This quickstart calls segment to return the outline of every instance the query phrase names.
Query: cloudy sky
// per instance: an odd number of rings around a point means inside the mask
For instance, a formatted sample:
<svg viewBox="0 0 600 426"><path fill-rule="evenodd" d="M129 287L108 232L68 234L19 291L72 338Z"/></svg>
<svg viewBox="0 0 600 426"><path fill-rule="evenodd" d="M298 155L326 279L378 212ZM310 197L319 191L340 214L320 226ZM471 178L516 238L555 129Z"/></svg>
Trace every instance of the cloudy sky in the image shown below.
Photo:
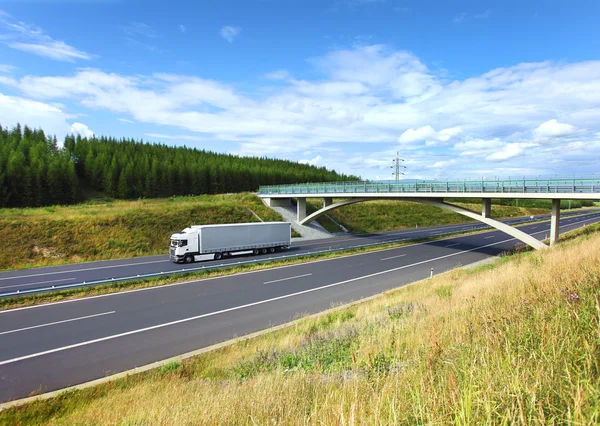
<svg viewBox="0 0 600 426"><path fill-rule="evenodd" d="M284 158L324 166L370 179L391 179L391 163L397 152L404 161L405 178L433 179L520 176L578 176L600 172L600 2L596 0L500 0L222 0L218 1L66 0L0 0L0 125L11 126L20 122L62 137L69 132L132 138L228 153Z"/></svg>

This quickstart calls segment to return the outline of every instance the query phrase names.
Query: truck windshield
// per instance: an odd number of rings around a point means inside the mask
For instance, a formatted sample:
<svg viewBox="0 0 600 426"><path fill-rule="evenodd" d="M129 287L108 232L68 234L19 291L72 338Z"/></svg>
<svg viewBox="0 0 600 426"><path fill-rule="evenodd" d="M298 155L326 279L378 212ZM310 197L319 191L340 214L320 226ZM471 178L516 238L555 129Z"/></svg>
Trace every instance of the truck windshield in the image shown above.
<svg viewBox="0 0 600 426"><path fill-rule="evenodd" d="M172 246L170 247L180 247L187 246L188 242L187 240L183 240L171 239L170 245Z"/></svg>

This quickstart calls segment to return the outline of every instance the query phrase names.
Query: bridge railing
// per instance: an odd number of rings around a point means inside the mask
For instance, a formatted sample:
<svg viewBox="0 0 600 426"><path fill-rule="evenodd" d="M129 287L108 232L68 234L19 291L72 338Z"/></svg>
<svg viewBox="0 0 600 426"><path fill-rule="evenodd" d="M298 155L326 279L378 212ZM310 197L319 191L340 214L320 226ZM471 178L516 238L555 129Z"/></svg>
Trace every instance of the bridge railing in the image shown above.
<svg viewBox="0 0 600 426"><path fill-rule="evenodd" d="M309 183L297 184L260 186L258 193L262 195L311 194L332 194L373 193L517 193L545 193L549 194L572 193L598 193L600 199L600 179L558 179L554 180L545 180L463 181L452 181L394 182L372 182L368 181Z"/></svg>

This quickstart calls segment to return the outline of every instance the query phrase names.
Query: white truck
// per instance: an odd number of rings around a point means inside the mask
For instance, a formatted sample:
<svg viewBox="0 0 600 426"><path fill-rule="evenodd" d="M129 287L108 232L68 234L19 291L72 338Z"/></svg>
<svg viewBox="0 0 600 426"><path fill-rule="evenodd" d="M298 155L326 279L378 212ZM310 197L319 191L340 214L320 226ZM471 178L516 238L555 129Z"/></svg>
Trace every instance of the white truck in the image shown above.
<svg viewBox="0 0 600 426"><path fill-rule="evenodd" d="M170 260L177 263L191 263L197 260L205 259L210 255L216 260L235 254L246 254L273 253L278 250L288 248L291 243L291 224L286 222L259 222L253 223L206 225L192 226L172 235L170 239Z"/></svg>

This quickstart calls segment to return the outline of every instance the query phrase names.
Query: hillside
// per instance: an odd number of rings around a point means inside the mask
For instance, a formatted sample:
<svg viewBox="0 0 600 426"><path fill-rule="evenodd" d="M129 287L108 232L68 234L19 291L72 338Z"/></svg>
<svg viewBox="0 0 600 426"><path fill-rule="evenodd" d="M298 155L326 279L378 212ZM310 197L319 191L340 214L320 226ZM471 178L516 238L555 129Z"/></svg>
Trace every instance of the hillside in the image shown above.
<svg viewBox="0 0 600 426"><path fill-rule="evenodd" d="M390 231L409 228L434 226L459 223L472 222L473 220L461 215L424 204L401 201L370 201L346 206L332 211L328 214L333 220L353 233L368 233ZM544 208L534 207L518 207L492 204L492 217L497 218L505 218L547 214L549 210ZM331 232L339 232L340 228L327 218L326 216L319 220L322 225ZM453 201L453 203L474 211L481 211L481 204L458 202ZM307 211L312 212L320 208L322 200L313 199L308 201Z"/></svg>
<svg viewBox="0 0 600 426"><path fill-rule="evenodd" d="M499 263L468 270L457 270L390 292L377 299L337 310L315 318L302 319L291 327L184 361L167 364L159 369L1 412L0 421L9 424L452 424L597 424L600 420L600 341L597 335L600 292L599 228L596 224L578 232L582 236L543 252L529 252L502 259Z"/></svg>
<svg viewBox="0 0 600 426"><path fill-rule="evenodd" d="M263 221L278 221L283 220L279 214L264 205L258 197L249 193L241 193L129 201L121 200L89 202L70 206L52 206L37 208L0 209L0 239L5 242L0 247L0 269L11 269L148 255L163 254L167 252L169 235L191 224L235 223L259 221L251 212L255 212ZM351 231L359 233L384 231L419 226L431 226L465 222L469 220L461 215L414 203L381 201L365 203L345 207L331 213L332 217ZM544 213L545 210L495 206L492 211L505 217ZM321 222L332 232L339 232L339 228L325 217ZM309 210L318 204L316 199L309 202Z"/></svg>
<svg viewBox="0 0 600 426"><path fill-rule="evenodd" d="M4 242L0 248L0 269L11 269L148 255L166 254L168 245L168 239L171 234L191 224L233 223L258 221L253 212L266 222L283 220L279 214L264 205L258 197L248 193L155 199L97 201L68 206L52 206L37 208L0 209L0 238ZM468 218L436 208L414 203L387 201L375 201L347 206L329 213L332 218L354 233L378 232L410 228L468 222ZM545 209L502 206L493 205L492 211L495 217L527 216L548 213ZM320 222L331 232L340 232L340 228L324 216ZM314 210L321 200L309 200L308 211ZM461 204L468 208L479 209L479 205Z"/></svg>
<svg viewBox="0 0 600 426"><path fill-rule="evenodd" d="M0 240L4 242L0 247L0 269L16 268L167 253L170 235L192 224L236 223L259 221L251 212L255 213L264 221L280 221L282 216L265 206L254 194L243 193L224 195L210 195L131 201L92 202L73 206L54 206L42 208L16 209L0 209Z"/></svg>
<svg viewBox="0 0 600 426"><path fill-rule="evenodd" d="M63 144L59 144L56 137L47 137L43 131L18 126L11 130L0 127L0 207L25 207L70 204L92 198L96 195L121 199L149 198L254 191L262 184L273 184L346 180L357 179L328 169L285 160L251 157L241 157L189 148L146 143L139 141L101 137L86 138L67 136Z"/></svg>

